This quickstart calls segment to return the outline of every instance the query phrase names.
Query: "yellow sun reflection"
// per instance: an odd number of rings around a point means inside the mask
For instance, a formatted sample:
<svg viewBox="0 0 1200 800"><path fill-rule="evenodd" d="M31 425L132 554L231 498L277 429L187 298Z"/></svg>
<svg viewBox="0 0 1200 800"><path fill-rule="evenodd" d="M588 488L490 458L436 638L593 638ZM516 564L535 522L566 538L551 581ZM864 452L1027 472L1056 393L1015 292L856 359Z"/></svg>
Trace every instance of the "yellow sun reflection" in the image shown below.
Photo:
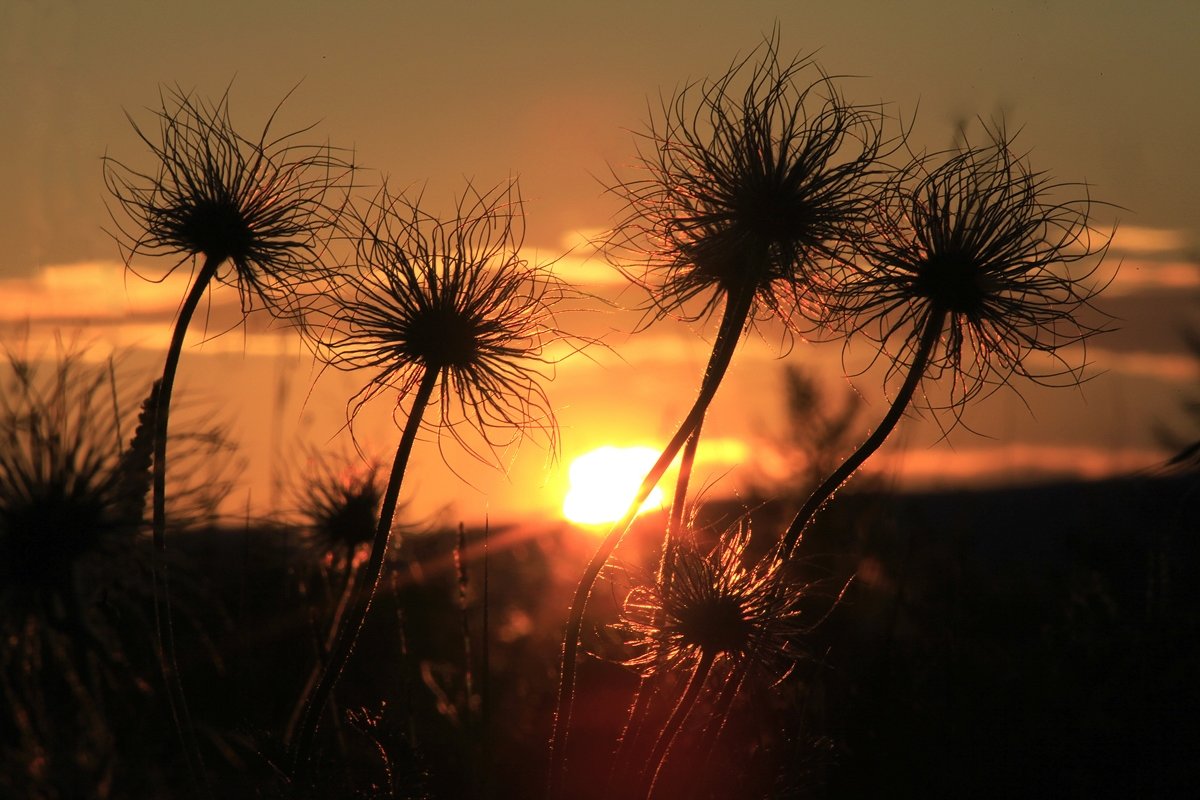
<svg viewBox="0 0 1200 800"><path fill-rule="evenodd" d="M569 488L563 502L563 514L568 520L581 525L604 525L621 519L635 496L641 482L660 454L658 450L648 447L626 447L604 446L583 454L574 459L569 468ZM663 502L662 488L655 488L640 508L639 513L660 508Z"/></svg>

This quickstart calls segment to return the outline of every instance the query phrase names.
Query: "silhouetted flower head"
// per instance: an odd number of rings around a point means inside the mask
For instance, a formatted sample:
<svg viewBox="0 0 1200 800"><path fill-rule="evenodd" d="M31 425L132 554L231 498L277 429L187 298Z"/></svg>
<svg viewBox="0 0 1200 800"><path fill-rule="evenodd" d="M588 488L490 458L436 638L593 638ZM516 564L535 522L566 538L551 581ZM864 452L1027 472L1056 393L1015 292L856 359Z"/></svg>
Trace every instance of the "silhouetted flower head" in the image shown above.
<svg viewBox="0 0 1200 800"><path fill-rule="evenodd" d="M489 450L505 446L530 428L544 432L553 447L557 442L553 413L541 384L555 362L547 347L564 337L554 326L554 305L566 295L565 286L549 271L527 262L519 253L523 238L522 205L514 183L481 193L471 187L459 200L454 218L438 219L384 187L359 217L361 229L356 245L356 267L334 299L324 330L318 333L318 355L337 368L374 370L375 376L350 402L351 421L365 403L385 390L400 393L399 408L430 370L439 376L433 403L440 411L434 425L446 428L473 454L484 457L463 435L463 424L479 432Z"/></svg>
<svg viewBox="0 0 1200 800"><path fill-rule="evenodd" d="M1012 140L1003 129L990 129L988 143L916 158L889 180L873 220L873 235L859 242L859 261L850 267L839 292L839 304L854 330L874 339L894 359L889 374L906 371L913 359L920 331L932 320L943 318L941 338L924 373L934 381L949 373L948 396L936 406L958 410L971 398L1009 383L1015 374L1046 385L1077 383L1082 377L1083 351L1064 350L1103 330L1090 300L1104 284L1093 280L1112 236L1095 230L1088 219L1094 205L1084 185L1054 182L1046 173L1033 171L1011 148Z"/></svg>
<svg viewBox="0 0 1200 800"><path fill-rule="evenodd" d="M275 309L285 297L281 287L318 273L327 235L337 223L354 168L342 152L328 146L300 142L310 127L280 135L273 133L274 112L255 138L240 135L231 121L228 92L212 103L177 88L162 94L157 136L130 119L136 133L148 147L156 163L149 171L139 171L107 155L104 160L106 185L129 219L113 219L127 265L136 255L167 255L180 257L171 270L195 256L223 265L216 279L238 288L245 308L257 297Z"/></svg>
<svg viewBox="0 0 1200 800"><path fill-rule="evenodd" d="M123 513L122 484L115 433L104 408L106 381L103 371L81 369L76 355L62 362L56 376L46 380L33 363L9 355L10 383L0 395L3 406L0 455L0 580L5 595L25 595L24 600L44 600L70 593L78 561L131 543L141 518Z"/></svg>
<svg viewBox="0 0 1200 800"><path fill-rule="evenodd" d="M801 632L798 603L802 590L789 587L788 578L780 573L786 566L774 549L755 563L746 563L746 550L750 542L749 524L739 524L724 532L710 551L703 552L690 531L668 546L674 548L661 577L647 585L635 586L625 601L621 627L633 634L632 646L641 651L626 663L650 670L660 663L670 668L695 662L701 655L724 656L736 662L754 654L763 659L778 659L792 652L791 639Z"/></svg>
<svg viewBox="0 0 1200 800"><path fill-rule="evenodd" d="M134 545L143 527L146 497L149 491L152 438L147 408L153 404L153 392L138 416L130 397L119 385L115 363L88 364L83 350L62 352L51 366L9 351L0 381L0 615L70 615L73 597L100 589L93 585L82 589L81 569L90 574L110 563L124 563L131 570L123 579L127 589L134 583ZM226 484L219 474L199 467L197 462L216 465L226 444L220 433L180 435L178 444L184 448L180 469L205 478L202 484L184 478L172 503L180 518L195 519L197 512L211 511Z"/></svg>
<svg viewBox="0 0 1200 800"><path fill-rule="evenodd" d="M379 463L352 463L349 458L334 460L316 455L308 461L302 486L297 489L300 510L316 547L325 552L351 555L361 546L370 544L375 534L385 487Z"/></svg>
<svg viewBox="0 0 1200 800"><path fill-rule="evenodd" d="M658 316L676 315L691 319L708 317L724 297L752 292L756 317L775 316L797 327L806 325L796 315L820 316L820 297L809 296L823 283L825 268L857 234L869 208L870 181L882 143L879 110L848 104L830 77L806 57L781 62L774 38L761 46L761 60L753 61L757 52L736 63L719 79L686 86L663 103L658 119L652 120L637 162L645 177L617 184L611 189L627 201L627 214L612 235L617 261L640 264L641 272L623 271L650 293Z"/></svg>

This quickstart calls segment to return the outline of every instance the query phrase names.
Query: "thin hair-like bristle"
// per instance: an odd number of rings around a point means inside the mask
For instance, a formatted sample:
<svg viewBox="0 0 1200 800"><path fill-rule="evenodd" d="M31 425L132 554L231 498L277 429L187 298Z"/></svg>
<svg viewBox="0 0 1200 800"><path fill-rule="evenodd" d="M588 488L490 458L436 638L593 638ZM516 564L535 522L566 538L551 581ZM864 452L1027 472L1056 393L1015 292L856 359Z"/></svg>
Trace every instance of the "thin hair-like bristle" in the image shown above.
<svg viewBox="0 0 1200 800"><path fill-rule="evenodd" d="M569 339L555 324L555 310L574 293L544 265L529 263L521 254L524 232L522 201L514 181L483 192L471 186L458 198L455 215L444 219L429 215L416 201L394 193L385 185L356 215L355 260L342 285L312 317L325 319L309 339L321 361L341 370L371 370L371 378L348 402L347 413L350 425L365 405L381 394L397 393L408 399L427 370L436 371L438 379L432 404L438 411L426 425L449 433L467 452L486 462L500 461L500 452L530 432L543 435L553 453L557 448L557 427L553 410L542 384L549 379L559 358L552 346Z"/></svg>
<svg viewBox="0 0 1200 800"><path fill-rule="evenodd" d="M1076 385L1085 379L1087 339L1109 330L1108 319L1092 301L1111 279L1099 275L1113 232L1096 229L1090 217L1101 203L1093 199L1086 184L1063 183L1031 167L1025 157L1013 152L1014 134L999 126L985 129L986 142L973 145L966 139L954 150L916 156L887 180L871 220L871 235L857 242L856 260L846 261L836 289L838 324L854 338L860 335L875 341L893 379L906 373L914 358L920 331L937 314L947 316L940 343L930 355L922 388L926 405L933 410L948 410L958 425L965 405L1021 378L1047 386Z"/></svg>
<svg viewBox="0 0 1200 800"><path fill-rule="evenodd" d="M870 210L878 160L892 145L884 138L882 109L847 102L834 80L810 56L781 57L777 31L758 48L735 61L718 79L688 84L661 102L640 142L636 164L640 177L614 180L609 190L625 201L625 215L606 239L610 259L629 279L648 293L647 317L709 318L726 297L748 289L753 295L752 319L777 318L795 330L808 332L822 325L826 271L859 235Z"/></svg>
<svg viewBox="0 0 1200 800"><path fill-rule="evenodd" d="M331 274L322 264L329 238L339 224L357 171L351 154L325 143L309 144L301 140L312 133L312 125L279 134L272 130L283 101L271 112L258 134L245 135L232 123L229 89L213 101L177 86L160 89L160 108L151 110L158 127L156 134L127 114L136 135L149 150L154 163L148 168L137 168L106 154L104 158L104 180L116 206L109 209L114 235L127 266L138 275L143 268L134 261L139 255L176 257L167 274L196 257L223 265L215 280L236 286L246 311L258 301L270 311L295 311L296 289L310 280L323 281Z"/></svg>

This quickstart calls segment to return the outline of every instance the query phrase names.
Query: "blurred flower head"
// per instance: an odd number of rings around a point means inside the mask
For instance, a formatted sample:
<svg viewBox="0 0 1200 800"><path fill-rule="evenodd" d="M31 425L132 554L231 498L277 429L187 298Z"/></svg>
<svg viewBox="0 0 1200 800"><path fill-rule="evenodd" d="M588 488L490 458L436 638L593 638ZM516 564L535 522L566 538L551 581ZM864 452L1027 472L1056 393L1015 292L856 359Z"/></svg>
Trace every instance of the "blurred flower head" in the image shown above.
<svg viewBox="0 0 1200 800"><path fill-rule="evenodd" d="M123 792L109 787L150 787L158 779L137 775L132 784L122 765L144 770L146 760L129 760L129 743L147 738L148 722L160 714L163 700L153 692L159 665L153 621L155 587L145 513L151 480L152 431L158 391L147 379L130 382L121 357L97 358L95 351L68 346L46 356L0 348L0 643L0 686L4 687L0 726L6 731L0 794L16 797L106 797ZM190 434L186 432L171 441L177 456L171 476L180 490L172 495L173 525L201 522L228 486L223 471L227 446L221 433ZM201 617L191 612L201 594L185 560L173 574L181 599L177 619L197 628L207 642Z"/></svg>
<svg viewBox="0 0 1200 800"><path fill-rule="evenodd" d="M488 460L465 432L474 429L492 454L531 429L544 433L553 448L558 440L553 411L541 385L556 363L549 346L565 338L554 325L554 308L568 293L564 284L547 270L527 262L520 253L523 237L522 204L514 182L481 193L472 186L458 199L454 216L444 220L423 212L418 203L390 192L386 185L357 217L356 265L325 311L325 324L315 331L318 355L334 368L373 370L372 380L349 401L351 423L364 404L382 392L398 392L400 410L429 371L439 376L432 402L439 410L433 426L448 430L472 454Z"/></svg>
<svg viewBox="0 0 1200 800"><path fill-rule="evenodd" d="M804 630L799 624L799 601L803 591L784 576L785 562L774 549L753 563L746 563L746 551L751 539L748 523L738 524L723 532L711 550L703 552L690 529L666 546L673 548L659 578L631 590L624 604L622 627L633 636L631 644L639 653L626 663L648 670L662 664L669 669L695 663L702 655L723 656L736 663L753 656L764 661L787 660L793 649L792 640Z"/></svg>
<svg viewBox="0 0 1200 800"><path fill-rule="evenodd" d="M354 169L345 154L327 145L302 143L310 127L282 134L271 132L278 106L255 137L245 137L236 130L231 119L228 91L213 103L176 87L161 93L157 134L145 130L130 117L134 130L152 153L154 166L143 172L107 155L104 160L105 182L125 217L120 219L112 210L117 240L127 264L137 255L177 255L175 267L196 256L221 266L216 279L238 288L244 308L258 298L274 309L289 297L282 289L287 285L321 273L320 263L327 235L336 227Z"/></svg>
<svg viewBox="0 0 1200 800"><path fill-rule="evenodd" d="M333 459L314 452L303 471L302 484L295 490L300 512L315 546L323 553L353 556L358 549L372 542L378 522L385 486L380 464L376 462L365 463L346 457Z"/></svg>
<svg viewBox="0 0 1200 800"><path fill-rule="evenodd" d="M7 602L55 603L71 593L77 564L88 556L109 555L132 544L142 518L139 511L125 501L123 490L140 477L121 470L120 419L111 409L107 371L82 364L78 353L66 354L49 377L36 363L9 353L5 383L0 397L0 537L0 586Z"/></svg>
<svg viewBox="0 0 1200 800"><path fill-rule="evenodd" d="M952 409L957 416L968 400L995 390L1017 375L1045 385L1074 385L1082 379L1085 340L1104 329L1105 317L1092 306L1092 298L1106 283L1095 278L1112 236L1094 228L1089 218L1095 204L1084 185L1057 182L1012 151L1013 138L1000 127L987 129L987 143L915 158L888 181L872 221L873 235L858 242L859 258L848 268L838 292L838 305L846 326L875 340L892 360L888 376L907 371L914 359L921 330L930 324L941 324L941 338L931 355L924 375L935 383L948 374L942 400L926 398L932 407Z"/></svg>
<svg viewBox="0 0 1200 800"><path fill-rule="evenodd" d="M150 476L154 390L137 413L137 400L125 390L116 360L89 363L85 349L61 351L52 362L7 351L5 368L0 374L0 616L72 615L72 599L101 589L95 573L117 563L127 570L125 577L109 576L130 590L135 570L134 548L143 526ZM181 461L172 475L185 475L171 501L177 520L195 522L211 515L228 486L228 442L219 430L181 434L176 444Z"/></svg>
<svg viewBox="0 0 1200 800"><path fill-rule="evenodd" d="M649 293L658 316L675 315L693 319L708 317L725 297L753 295L752 313L758 318L775 316L794 327L812 327L803 317L820 318L825 267L858 235L869 208L870 182L883 141L880 110L847 103L830 77L808 58L780 59L777 39L773 37L714 81L689 84L665 101L646 133L637 160L643 177L618 183L611 189L626 201L627 214L611 235L616 261L636 265L622 269Z"/></svg>

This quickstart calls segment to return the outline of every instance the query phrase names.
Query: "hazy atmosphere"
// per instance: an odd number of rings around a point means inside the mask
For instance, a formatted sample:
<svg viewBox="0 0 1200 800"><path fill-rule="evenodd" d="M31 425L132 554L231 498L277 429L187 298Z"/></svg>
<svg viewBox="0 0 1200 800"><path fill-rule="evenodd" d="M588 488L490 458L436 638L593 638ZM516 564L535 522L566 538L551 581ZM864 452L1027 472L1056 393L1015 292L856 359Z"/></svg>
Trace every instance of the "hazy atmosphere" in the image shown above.
<svg viewBox="0 0 1200 800"><path fill-rule="evenodd" d="M4 2L0 6L0 626L0 797L80 798L750 800L936 797L1175 798L1195 792L1200 741L1200 204L1200 3L1192 2L645 2Z"/></svg>

